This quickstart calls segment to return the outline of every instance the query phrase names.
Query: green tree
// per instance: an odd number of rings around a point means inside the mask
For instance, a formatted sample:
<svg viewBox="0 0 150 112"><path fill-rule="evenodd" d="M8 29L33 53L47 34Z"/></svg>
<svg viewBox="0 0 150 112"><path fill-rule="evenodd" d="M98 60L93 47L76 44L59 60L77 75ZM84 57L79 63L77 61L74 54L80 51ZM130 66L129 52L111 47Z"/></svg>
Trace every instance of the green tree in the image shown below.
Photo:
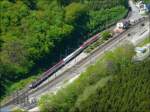
<svg viewBox="0 0 150 112"><path fill-rule="evenodd" d="M65 21L70 24L74 23L81 20L82 18L83 20L82 16L83 18L87 13L87 9L85 5L78 3L71 3L71 4L65 7Z"/></svg>

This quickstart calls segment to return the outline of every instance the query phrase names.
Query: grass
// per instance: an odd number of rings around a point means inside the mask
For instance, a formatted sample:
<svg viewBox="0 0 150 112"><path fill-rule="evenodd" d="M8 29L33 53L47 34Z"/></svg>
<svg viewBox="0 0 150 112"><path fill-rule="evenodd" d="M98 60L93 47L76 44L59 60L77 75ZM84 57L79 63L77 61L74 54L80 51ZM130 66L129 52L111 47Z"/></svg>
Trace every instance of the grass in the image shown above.
<svg viewBox="0 0 150 112"><path fill-rule="evenodd" d="M11 112L28 112L26 111L25 111L19 108L15 108L11 110L13 111Z"/></svg>
<svg viewBox="0 0 150 112"><path fill-rule="evenodd" d="M22 89L32 82L36 79L36 76L32 76L32 77L22 80L16 83L15 83L7 88L8 93L11 93L12 91L21 90Z"/></svg>
<svg viewBox="0 0 150 112"><path fill-rule="evenodd" d="M150 37L145 39L137 46L141 46L141 47L148 43L150 43Z"/></svg>

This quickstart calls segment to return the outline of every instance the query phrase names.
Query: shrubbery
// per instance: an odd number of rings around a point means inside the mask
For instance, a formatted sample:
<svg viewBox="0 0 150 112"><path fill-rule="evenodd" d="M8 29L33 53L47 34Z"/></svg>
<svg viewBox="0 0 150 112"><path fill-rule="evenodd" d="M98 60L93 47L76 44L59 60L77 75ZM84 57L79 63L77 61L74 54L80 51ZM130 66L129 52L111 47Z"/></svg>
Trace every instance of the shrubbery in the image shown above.
<svg viewBox="0 0 150 112"><path fill-rule="evenodd" d="M102 32L101 36L102 34L102 38L103 40L107 40L112 36L111 32L107 31L106 31Z"/></svg>
<svg viewBox="0 0 150 112"><path fill-rule="evenodd" d="M87 25L89 29L93 30L96 28L94 27L99 27L101 30L107 27L110 23L114 23L121 19L122 18L126 15L127 11L125 8L126 7L120 6L115 6L117 7L113 7L109 9L98 10L94 11L92 9L89 13L91 19L90 20L88 24Z"/></svg>

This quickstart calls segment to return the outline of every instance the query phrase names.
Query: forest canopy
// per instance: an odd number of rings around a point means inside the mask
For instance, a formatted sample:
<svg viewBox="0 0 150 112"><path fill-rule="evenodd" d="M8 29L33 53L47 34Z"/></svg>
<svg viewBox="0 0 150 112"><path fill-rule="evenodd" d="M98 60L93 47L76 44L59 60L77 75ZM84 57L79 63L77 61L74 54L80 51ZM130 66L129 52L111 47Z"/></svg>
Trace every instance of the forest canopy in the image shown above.
<svg viewBox="0 0 150 112"><path fill-rule="evenodd" d="M106 25L116 21L122 18L126 15L127 11L127 5L126 0L73 0L0 0L0 23L1 21L0 32L1 36L0 37L0 80L2 81L0 86L1 90L0 96L7 92L7 88L13 83L31 76L45 70L66 55L65 49L73 47L75 49L83 41L89 37L87 34L93 30L99 28L97 31L104 29ZM70 50L68 53L72 52Z"/></svg>

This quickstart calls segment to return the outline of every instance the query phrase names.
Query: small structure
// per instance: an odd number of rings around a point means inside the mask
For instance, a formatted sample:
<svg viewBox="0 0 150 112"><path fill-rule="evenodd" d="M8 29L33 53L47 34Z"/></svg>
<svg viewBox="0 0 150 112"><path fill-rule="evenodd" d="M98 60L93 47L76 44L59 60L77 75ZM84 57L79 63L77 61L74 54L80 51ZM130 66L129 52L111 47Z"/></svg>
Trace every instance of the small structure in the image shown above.
<svg viewBox="0 0 150 112"><path fill-rule="evenodd" d="M130 22L128 20L124 20L122 21L117 23L117 28L123 29L127 29L129 26Z"/></svg>
<svg viewBox="0 0 150 112"><path fill-rule="evenodd" d="M136 3L136 5L138 8L145 3L142 1L140 1Z"/></svg>
<svg viewBox="0 0 150 112"><path fill-rule="evenodd" d="M140 11L139 9L140 14L146 14L148 11L148 9L145 4L144 4L139 7Z"/></svg>
<svg viewBox="0 0 150 112"><path fill-rule="evenodd" d="M148 6L142 1L140 1L136 3L136 5L139 9L139 13L141 14L145 14L150 11L148 10L150 9L149 6Z"/></svg>
<svg viewBox="0 0 150 112"><path fill-rule="evenodd" d="M129 27L130 23L130 21L128 20L125 20L121 21L116 24L116 28L114 29L114 33L120 33L124 31Z"/></svg>
<svg viewBox="0 0 150 112"><path fill-rule="evenodd" d="M150 43L142 47L136 47L135 50L136 54L133 58L134 61L141 61L148 57L149 55L150 57Z"/></svg>
<svg viewBox="0 0 150 112"><path fill-rule="evenodd" d="M144 47L136 47L135 50L135 52L139 54L140 53L145 53L146 52L146 48Z"/></svg>

